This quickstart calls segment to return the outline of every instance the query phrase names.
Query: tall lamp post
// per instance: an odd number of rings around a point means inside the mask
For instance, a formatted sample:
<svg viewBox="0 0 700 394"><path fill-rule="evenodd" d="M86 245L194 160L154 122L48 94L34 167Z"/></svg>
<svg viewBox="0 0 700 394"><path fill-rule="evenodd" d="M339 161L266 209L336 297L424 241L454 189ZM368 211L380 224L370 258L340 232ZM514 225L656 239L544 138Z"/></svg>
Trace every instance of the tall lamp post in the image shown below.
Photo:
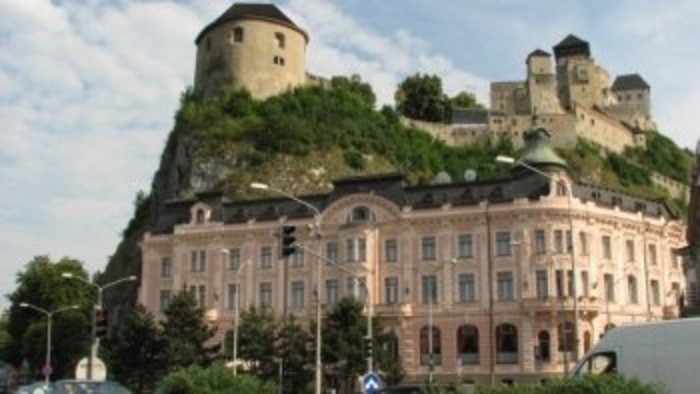
<svg viewBox="0 0 700 394"><path fill-rule="evenodd" d="M316 321L316 341L315 370L315 394L321 394L322 386L322 371L321 348L322 344L321 315L321 304L320 300L322 273L322 264L317 264L317 282L316 286L317 290ZM321 235L320 229L321 213L317 208L308 202L282 190L272 187L268 184L257 182L253 182L249 186L254 189L269 191L279 194L307 207L314 213L314 223L313 228L315 236L320 239Z"/></svg>
<svg viewBox="0 0 700 394"><path fill-rule="evenodd" d="M91 320L91 351L88 358L87 379L92 381L93 377L93 373L94 361L97 357L99 345L99 338L97 338L96 323L96 313L104 308L102 307L103 299L103 291L109 288L124 282L137 280L137 277L133 275L121 278L113 281L101 286L94 283L82 277L70 272L61 273L63 278L78 280L96 289L97 295L96 302L94 305Z"/></svg>
<svg viewBox="0 0 700 394"><path fill-rule="evenodd" d="M429 366L429 373L428 380L431 385L433 382L434 358L433 328L433 305L437 290L435 286L437 281L436 279L435 282L430 281L428 309L428 324L430 331L428 336ZM454 264L458 261L454 259L444 261L440 263L429 272L431 276L434 275L447 264Z"/></svg>
<svg viewBox="0 0 700 394"><path fill-rule="evenodd" d="M50 311L39 307L29 303L22 302L18 305L23 308L29 308L44 314L47 318L47 339L45 359L45 364L42 370L45 376L45 384L48 389L51 372L51 347L52 325L52 321L53 315L67 310L78 309L78 305L74 305Z"/></svg>
<svg viewBox="0 0 700 394"><path fill-rule="evenodd" d="M235 296L232 307L234 308L234 322L232 344L232 356L233 376L237 375L237 371L236 362L238 358L238 345L239 329L240 307L240 295L241 291L238 276L239 271L242 270L249 260L244 260L238 267L234 276L236 286L235 289ZM222 249L221 252L222 256L230 256L230 252L226 249Z"/></svg>
<svg viewBox="0 0 700 394"><path fill-rule="evenodd" d="M578 309L577 284L577 276L575 260L574 241L573 215L572 206L572 199L573 189L570 185L563 181L555 178L551 175L527 163L508 156L499 155L496 159L497 162L504 163L512 165L521 166L554 182L566 188L567 193L567 204L569 231L569 241L568 250L570 255L572 275L573 275L572 286L574 314L574 344L573 361L578 360L578 346L579 342L578 329L578 322L579 318ZM568 376L568 363L565 359L564 366L564 373ZM563 323L562 332L565 328ZM563 353L566 355L566 351Z"/></svg>

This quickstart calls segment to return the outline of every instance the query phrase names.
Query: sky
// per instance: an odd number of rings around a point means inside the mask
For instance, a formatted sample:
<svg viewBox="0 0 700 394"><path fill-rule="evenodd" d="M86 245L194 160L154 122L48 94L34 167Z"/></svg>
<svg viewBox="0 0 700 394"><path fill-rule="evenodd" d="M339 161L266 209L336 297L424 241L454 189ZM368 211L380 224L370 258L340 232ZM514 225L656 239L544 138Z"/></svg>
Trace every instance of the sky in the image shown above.
<svg viewBox="0 0 700 394"><path fill-rule="evenodd" d="M132 214L134 197L139 190L148 191L177 108L180 93L193 82L195 49L194 39L201 29L229 7L233 1L141 0L0 0L0 217L0 294L13 292L17 273L36 255L49 255L53 260L66 256L82 260L90 273L104 268ZM548 51L570 32L590 42L593 58L613 75L639 72L651 86L653 114L661 131L683 147L694 147L699 135L695 114L700 108L700 52L695 41L700 35L700 2L693 1L505 0L373 0L280 0L276 4L310 35L306 62L311 73L323 76L356 74L372 85L380 104L393 104L393 91L404 78L417 72L440 75L448 95L465 90L474 92L482 103L488 103L488 86L491 81L524 79L526 54L539 47ZM7 307L7 301L0 297L0 308Z"/></svg>

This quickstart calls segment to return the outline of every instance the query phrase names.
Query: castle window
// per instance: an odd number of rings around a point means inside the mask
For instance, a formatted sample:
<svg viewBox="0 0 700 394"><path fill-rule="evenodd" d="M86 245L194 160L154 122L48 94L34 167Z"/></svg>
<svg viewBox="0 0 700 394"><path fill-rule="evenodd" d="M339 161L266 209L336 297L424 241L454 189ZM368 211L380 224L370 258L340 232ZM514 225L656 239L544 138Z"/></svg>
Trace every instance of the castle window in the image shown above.
<svg viewBox="0 0 700 394"><path fill-rule="evenodd" d="M285 47L285 38L284 34L277 32L275 34L275 41L277 48L284 49Z"/></svg>
<svg viewBox="0 0 700 394"><path fill-rule="evenodd" d="M233 29L233 42L243 42L244 37L244 33L243 28L239 27L237 27Z"/></svg>

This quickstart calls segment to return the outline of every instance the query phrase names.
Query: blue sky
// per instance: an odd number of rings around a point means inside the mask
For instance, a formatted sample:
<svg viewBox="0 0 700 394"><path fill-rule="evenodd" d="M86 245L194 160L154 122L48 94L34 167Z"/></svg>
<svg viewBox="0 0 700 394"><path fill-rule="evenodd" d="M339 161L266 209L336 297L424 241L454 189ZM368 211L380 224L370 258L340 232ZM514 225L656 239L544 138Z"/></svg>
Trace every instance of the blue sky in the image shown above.
<svg viewBox="0 0 700 394"><path fill-rule="evenodd" d="M130 217L136 191L149 189L182 89L193 81L196 33L229 6L231 1L0 0L0 121L0 186L0 261L4 274L0 278L0 292L7 294L14 289L15 274L35 255L48 254L55 259L66 255L82 260L91 272L104 267ZM276 3L312 37L307 51L309 72L325 76L358 74L373 85L381 103L391 104L394 88L406 76L420 71L441 75L446 91L474 90L482 102L487 102L489 81L523 79L525 55L537 47L548 50L570 32L590 41L593 57L613 75L639 72L652 87L652 109L661 130L683 146L692 147L699 135L695 117L700 104L699 56L695 42L700 35L700 1L625 1L425 0L287 0Z"/></svg>

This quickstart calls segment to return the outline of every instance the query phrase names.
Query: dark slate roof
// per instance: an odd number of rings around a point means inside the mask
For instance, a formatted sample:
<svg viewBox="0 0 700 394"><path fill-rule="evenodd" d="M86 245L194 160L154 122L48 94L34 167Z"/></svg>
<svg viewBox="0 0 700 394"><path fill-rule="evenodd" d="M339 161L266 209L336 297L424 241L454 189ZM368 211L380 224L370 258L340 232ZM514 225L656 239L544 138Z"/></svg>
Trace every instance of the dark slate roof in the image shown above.
<svg viewBox="0 0 700 394"><path fill-rule="evenodd" d="M589 43L572 34L568 34L561 42L554 46L554 51L556 59L557 58L576 55L583 55L587 57L590 56L590 52Z"/></svg>
<svg viewBox="0 0 700 394"><path fill-rule="evenodd" d="M530 53L527 57L528 59L531 57L547 57L551 56L551 54L539 48Z"/></svg>
<svg viewBox="0 0 700 394"><path fill-rule="evenodd" d="M479 125L488 124L488 110L481 108L453 108L452 113L452 124L470 124Z"/></svg>
<svg viewBox="0 0 700 394"><path fill-rule="evenodd" d="M636 90L649 89L650 87L646 82L640 75L635 73L636 74L630 74L617 76L617 77L612 85L611 89L615 91Z"/></svg>
<svg viewBox="0 0 700 394"><path fill-rule="evenodd" d="M198 45L199 42L207 32L224 23L230 21L244 19L261 19L281 24L296 30L303 34L308 42L308 35L289 18L278 8L273 4L249 3L235 3L219 17L207 26L200 32L195 41Z"/></svg>

